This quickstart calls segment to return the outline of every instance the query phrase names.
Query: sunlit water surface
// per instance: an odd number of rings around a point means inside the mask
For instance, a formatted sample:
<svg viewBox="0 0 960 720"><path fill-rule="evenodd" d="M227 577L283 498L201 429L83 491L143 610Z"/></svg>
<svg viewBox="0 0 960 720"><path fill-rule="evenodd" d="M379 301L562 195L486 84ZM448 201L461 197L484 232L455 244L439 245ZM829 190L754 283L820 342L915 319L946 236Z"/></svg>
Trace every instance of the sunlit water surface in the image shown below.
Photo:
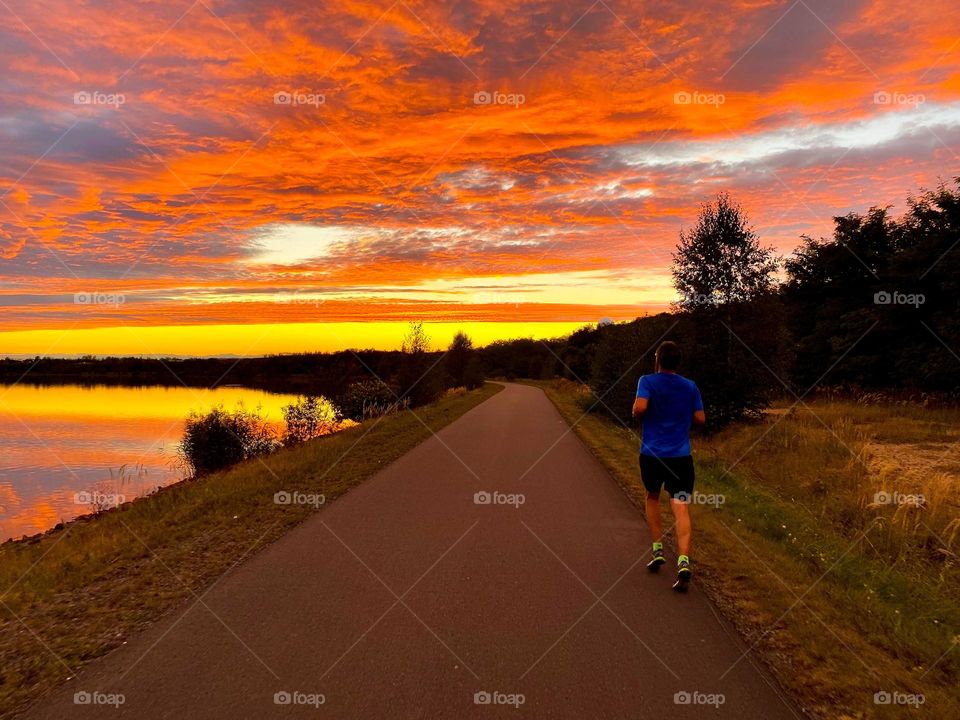
<svg viewBox="0 0 960 720"><path fill-rule="evenodd" d="M282 408L297 397L235 387L223 387L212 390L182 387L50 386L0 384L0 540L38 533L93 509L91 501L112 501L115 494L129 500L185 477L177 462L176 446L183 434L184 420L190 411L206 411L218 404L233 410L240 401L248 409L260 408L269 422L282 423Z"/></svg>

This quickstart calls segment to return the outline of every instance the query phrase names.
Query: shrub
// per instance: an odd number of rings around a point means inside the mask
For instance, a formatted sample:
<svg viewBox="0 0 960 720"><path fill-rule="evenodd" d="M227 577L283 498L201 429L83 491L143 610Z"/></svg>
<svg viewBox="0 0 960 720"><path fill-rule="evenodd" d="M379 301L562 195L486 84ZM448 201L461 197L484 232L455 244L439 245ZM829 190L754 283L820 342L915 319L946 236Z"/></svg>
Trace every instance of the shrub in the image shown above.
<svg viewBox="0 0 960 720"><path fill-rule="evenodd" d="M284 445L298 444L320 436L329 434L335 430L340 418L340 414L336 407L324 397L312 396L298 397L296 401L284 407L283 412L286 425L283 441Z"/></svg>
<svg viewBox="0 0 960 720"><path fill-rule="evenodd" d="M249 412L241 405L231 413L219 405L205 414L193 412L187 417L184 435L177 448L178 456L194 477L227 467L243 460L275 451L280 444L259 410Z"/></svg>
<svg viewBox="0 0 960 720"><path fill-rule="evenodd" d="M339 401L343 416L358 421L382 415L392 411L399 405L396 395L389 386L377 379L371 379L351 383Z"/></svg>

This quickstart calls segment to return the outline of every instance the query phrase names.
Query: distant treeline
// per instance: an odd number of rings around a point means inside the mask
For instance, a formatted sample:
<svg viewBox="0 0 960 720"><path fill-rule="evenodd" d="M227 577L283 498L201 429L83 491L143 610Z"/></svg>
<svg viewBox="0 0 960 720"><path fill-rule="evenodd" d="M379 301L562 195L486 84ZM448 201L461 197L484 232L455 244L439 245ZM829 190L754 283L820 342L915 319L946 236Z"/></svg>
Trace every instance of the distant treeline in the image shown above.
<svg viewBox="0 0 960 720"><path fill-rule="evenodd" d="M329 353L311 353L245 358L177 358L161 359L130 357L85 358L75 359L41 358L17 360L0 359L0 382L11 383L21 379L32 384L153 385L208 387L235 385L275 392L333 396L353 382L373 377L391 378L397 374L403 359L401 351L360 350Z"/></svg>

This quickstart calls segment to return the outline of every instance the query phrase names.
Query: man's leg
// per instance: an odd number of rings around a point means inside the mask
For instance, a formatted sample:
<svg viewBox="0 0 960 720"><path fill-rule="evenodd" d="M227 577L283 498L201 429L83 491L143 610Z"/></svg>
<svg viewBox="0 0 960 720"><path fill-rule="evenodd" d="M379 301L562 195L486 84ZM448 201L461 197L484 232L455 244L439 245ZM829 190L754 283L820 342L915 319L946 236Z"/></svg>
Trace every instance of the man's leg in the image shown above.
<svg viewBox="0 0 960 720"><path fill-rule="evenodd" d="M673 589L679 592L685 592L691 576L691 569L689 557L692 531L689 505L693 498L695 472L692 457L686 456L671 460L672 479L667 484L671 499L671 507L675 520L678 549L677 567L678 577Z"/></svg>
<svg viewBox="0 0 960 720"><path fill-rule="evenodd" d="M665 562L662 540L662 523L660 512L659 491L655 492L647 490L646 497L645 512L652 541L651 559L647 564L647 570L655 574Z"/></svg>
<svg viewBox="0 0 960 720"><path fill-rule="evenodd" d="M660 514L660 495L659 491L655 493L647 491L646 496L645 513L652 541L656 543L662 542L662 522Z"/></svg>
<svg viewBox="0 0 960 720"><path fill-rule="evenodd" d="M665 562L662 540L662 522L660 514L660 492L663 484L661 468L658 459L640 455L640 462L641 478L646 490L645 513L652 541L651 559L647 564L647 570L655 574Z"/></svg>
<svg viewBox="0 0 960 720"><path fill-rule="evenodd" d="M692 531L688 502L671 497L671 507L675 520L679 555L689 557Z"/></svg>

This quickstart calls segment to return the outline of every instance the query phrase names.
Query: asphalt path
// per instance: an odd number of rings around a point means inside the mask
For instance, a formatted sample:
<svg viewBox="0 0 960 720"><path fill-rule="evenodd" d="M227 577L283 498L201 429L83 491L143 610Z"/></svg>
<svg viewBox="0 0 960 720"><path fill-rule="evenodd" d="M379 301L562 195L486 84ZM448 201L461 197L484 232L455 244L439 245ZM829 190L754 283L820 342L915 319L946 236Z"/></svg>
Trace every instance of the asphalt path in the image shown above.
<svg viewBox="0 0 960 720"><path fill-rule="evenodd" d="M650 542L643 518L538 388L511 384L221 578L216 584L81 673L28 710L28 718L480 718L798 718L802 717L697 588L696 576L687 596L671 592L673 557L658 576L646 573Z"/></svg>

